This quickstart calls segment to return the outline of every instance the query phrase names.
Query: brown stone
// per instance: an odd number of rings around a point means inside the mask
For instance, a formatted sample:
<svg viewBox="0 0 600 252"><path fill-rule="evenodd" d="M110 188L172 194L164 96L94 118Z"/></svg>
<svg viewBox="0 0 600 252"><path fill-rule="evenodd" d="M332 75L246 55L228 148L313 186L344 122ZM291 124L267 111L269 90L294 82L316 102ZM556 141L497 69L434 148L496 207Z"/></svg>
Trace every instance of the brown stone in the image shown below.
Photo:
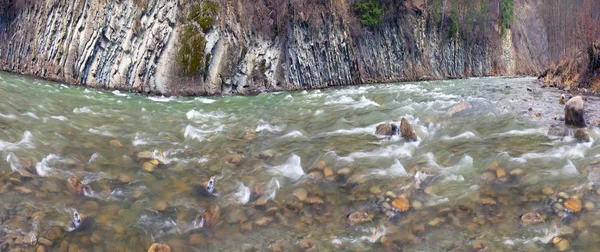
<svg viewBox="0 0 600 252"><path fill-rule="evenodd" d="M44 246L51 247L52 247L53 243L51 240L41 237L38 239L38 243Z"/></svg>
<svg viewBox="0 0 600 252"><path fill-rule="evenodd" d="M110 146L115 147L123 147L123 146L120 141L116 140L110 140L109 143Z"/></svg>
<svg viewBox="0 0 600 252"><path fill-rule="evenodd" d="M333 177L333 170L330 168L326 168L324 169L323 170L323 175L327 178L331 177L332 175Z"/></svg>
<svg viewBox="0 0 600 252"><path fill-rule="evenodd" d="M81 183L78 179L74 177L70 177L68 180L68 185L71 190L72 193L76 196L83 196L85 195L84 191L85 191L86 186Z"/></svg>
<svg viewBox="0 0 600 252"><path fill-rule="evenodd" d="M576 213L581 211L582 207L582 205L581 200L580 200L576 198L571 198L564 203L565 208L566 208L571 211Z"/></svg>
<svg viewBox="0 0 600 252"><path fill-rule="evenodd" d="M322 169L326 168L326 162L324 161L320 161L318 162L317 162L313 168L315 169L324 170Z"/></svg>
<svg viewBox="0 0 600 252"><path fill-rule="evenodd" d="M404 197L401 196L392 201L391 205L397 210L404 212L408 210L410 206L409 204L409 200Z"/></svg>
<svg viewBox="0 0 600 252"><path fill-rule="evenodd" d="M521 221L526 224L534 224L544 222L544 220L540 214L536 212L529 212L521 216Z"/></svg>
<svg viewBox="0 0 600 252"><path fill-rule="evenodd" d="M402 137L407 141L417 141L418 139L417 135L412 126L405 118L402 118L401 121L401 127L400 125L401 133Z"/></svg>
<svg viewBox="0 0 600 252"><path fill-rule="evenodd" d="M371 218L366 212L362 211L358 211L353 213L348 216L348 224L352 225L359 224L367 222L369 222L372 220Z"/></svg>
<svg viewBox="0 0 600 252"><path fill-rule="evenodd" d="M387 136L391 136L394 134L393 125L388 123L382 123L384 124L380 124L376 127L376 131L375 134L378 135Z"/></svg>
<svg viewBox="0 0 600 252"><path fill-rule="evenodd" d="M226 156L225 157L225 161L232 164L237 164L241 162L241 157L239 155L235 154L230 154Z"/></svg>

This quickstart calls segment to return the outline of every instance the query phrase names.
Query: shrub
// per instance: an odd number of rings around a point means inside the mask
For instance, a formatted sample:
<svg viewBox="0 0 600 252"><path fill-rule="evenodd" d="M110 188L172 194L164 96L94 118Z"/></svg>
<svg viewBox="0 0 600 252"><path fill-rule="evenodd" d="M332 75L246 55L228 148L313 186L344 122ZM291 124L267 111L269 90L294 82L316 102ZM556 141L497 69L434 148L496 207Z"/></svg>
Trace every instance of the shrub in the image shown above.
<svg viewBox="0 0 600 252"><path fill-rule="evenodd" d="M218 4L213 2L207 1L202 4L198 4L192 7L188 15L188 22L194 22L198 24L202 28L205 33L214 25L215 18L213 18L217 15L218 9Z"/></svg>
<svg viewBox="0 0 600 252"><path fill-rule="evenodd" d="M357 3L357 13L360 20L361 24L372 27L376 25L380 22L381 18L381 11L380 7L379 2L372 0L366 0Z"/></svg>
<svg viewBox="0 0 600 252"><path fill-rule="evenodd" d="M502 0L501 3L501 18L500 16L502 30L502 34L505 35L507 30L510 29L511 24L514 18L514 0Z"/></svg>
<svg viewBox="0 0 600 252"><path fill-rule="evenodd" d="M449 19L450 19L449 23L448 34L449 37L457 37L458 35L458 31L459 27L458 22L458 13L456 8L455 7L452 11L452 12Z"/></svg>

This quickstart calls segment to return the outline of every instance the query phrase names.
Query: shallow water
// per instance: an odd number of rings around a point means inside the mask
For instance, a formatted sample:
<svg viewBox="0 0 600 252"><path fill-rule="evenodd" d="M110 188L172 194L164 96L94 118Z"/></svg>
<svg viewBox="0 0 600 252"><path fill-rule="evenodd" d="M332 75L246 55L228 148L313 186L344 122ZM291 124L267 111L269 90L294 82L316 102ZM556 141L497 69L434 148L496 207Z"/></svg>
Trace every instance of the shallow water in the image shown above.
<svg viewBox="0 0 600 252"><path fill-rule="evenodd" d="M538 89L538 80L531 78L484 78L361 86L322 90L262 94L255 97L188 98L145 97L116 91L110 92L73 87L0 72L0 92L4 93L0 108L0 241L0 250L21 246L13 244L15 239L48 237L57 251L61 246L100 251L145 251L154 242L166 243L176 250L269 251L278 246L293 251L313 246L322 251L403 249L407 251L472 250L482 243L493 251L518 250L543 251L556 248L551 242L556 229L571 227L573 232L559 234L569 241L572 250L593 252L600 243L600 223L595 223L600 205L596 184L600 179L600 150L597 139L600 133L595 126L588 129L593 142L581 144L571 137L547 136L549 125L562 123L551 118L564 114L557 90ZM398 137L386 138L374 136L376 125L404 117L415 126L420 141L409 143ZM197 216L216 204L220 213L215 225L200 227L193 222ZM560 192L579 199L589 207L576 214L562 209ZM412 205L408 211L390 211L390 193L407 198ZM140 152L149 152L161 163L150 172L141 169L147 160L137 158ZM198 193L199 184L212 177L216 180L216 196ZM546 219L541 224L523 224L519 216L532 211L538 212ZM371 216L372 221L356 224L348 222L348 214L363 210ZM75 176L88 188L83 196L77 196L67 182ZM71 220L75 210L85 217L87 224L72 231ZM460 102L468 102L472 107L451 116L447 110ZM507 174L499 179L496 172L487 168L494 162ZM320 160L333 175L324 178L324 171ZM592 106L587 119L598 118ZM307 191L308 199L300 201L297 195ZM589 97L587 103L593 106L597 98ZM544 187L552 188L552 193L543 194ZM517 169L523 174L509 175Z"/></svg>

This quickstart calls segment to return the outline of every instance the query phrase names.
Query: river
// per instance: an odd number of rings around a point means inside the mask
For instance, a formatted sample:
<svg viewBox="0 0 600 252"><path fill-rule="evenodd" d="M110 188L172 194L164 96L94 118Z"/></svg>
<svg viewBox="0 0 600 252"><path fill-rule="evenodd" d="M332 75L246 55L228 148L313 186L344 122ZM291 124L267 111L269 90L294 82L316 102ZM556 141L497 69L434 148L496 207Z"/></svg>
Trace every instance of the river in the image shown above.
<svg viewBox="0 0 600 252"><path fill-rule="evenodd" d="M314 247L320 251L397 250L412 251L467 250L488 248L492 251L541 251L563 249L594 251L600 244L599 204L600 150L597 140L600 132L596 127L588 128L592 142L582 144L571 137L550 137L547 130L564 114L557 90L541 89L534 78L485 78L370 85L297 92L265 93L254 97L182 98L148 97L116 91L112 92L76 87L4 73L0 74L0 184L0 250L22 247L32 249L36 243L50 247L83 251L145 251L155 242L168 244L176 251L292 251ZM376 125L404 117L413 124L419 138L417 142L406 142L400 137L379 137L375 135ZM566 200L576 198L581 202L582 210L574 212L565 207ZM470 109L453 114L448 111L461 102L468 102ZM521 217L528 213L539 214L540 223L530 223ZM365 223L348 219L356 212L367 214ZM411 205L407 210L393 208L399 198ZM212 179L216 188L213 193L207 192L207 180ZM72 224L75 211L83 218L81 225ZM586 104L593 104L599 100L589 96ZM598 118L592 109L587 118Z"/></svg>

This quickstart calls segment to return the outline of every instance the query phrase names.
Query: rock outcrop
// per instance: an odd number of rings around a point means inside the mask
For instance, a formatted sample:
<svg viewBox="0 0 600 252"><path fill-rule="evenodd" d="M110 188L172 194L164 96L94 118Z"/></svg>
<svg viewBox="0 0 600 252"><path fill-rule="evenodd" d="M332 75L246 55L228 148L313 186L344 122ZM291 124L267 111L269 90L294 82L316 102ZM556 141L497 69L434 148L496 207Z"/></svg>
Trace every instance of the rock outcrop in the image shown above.
<svg viewBox="0 0 600 252"><path fill-rule="evenodd" d="M376 135L386 136L390 136L397 135L398 133L398 128L396 125L387 123L381 123L383 124L379 124L376 128Z"/></svg>
<svg viewBox="0 0 600 252"><path fill-rule="evenodd" d="M580 127L585 127L586 125L584 115L584 102L581 96L577 96L572 98L566 103L565 108L565 123L569 125Z"/></svg>
<svg viewBox="0 0 600 252"><path fill-rule="evenodd" d="M0 69L7 71L49 79L74 85L158 94L186 95L253 94L265 91L310 89L363 83L499 75L534 74L545 64L545 58L535 58L546 50L547 44L535 42L543 38L544 26L535 12L537 1L520 3L520 7L533 11L515 13L515 26L503 37L497 29L493 38L502 41L480 42L461 37L448 37L447 32L434 23L430 14L414 4L397 5L394 17L384 17L376 27L352 29L353 18L338 11L318 8L309 13L292 4L285 15L272 7L266 7L266 13L246 13L241 2L223 0L211 2L205 1L150 0L142 1L57 0L53 1L33 1L26 8L12 9L0 20ZM188 15L192 9L214 7L214 16L209 16L210 23L193 23ZM258 27L248 24L248 14L265 18L264 25ZM191 62L193 67L181 65Z"/></svg>

